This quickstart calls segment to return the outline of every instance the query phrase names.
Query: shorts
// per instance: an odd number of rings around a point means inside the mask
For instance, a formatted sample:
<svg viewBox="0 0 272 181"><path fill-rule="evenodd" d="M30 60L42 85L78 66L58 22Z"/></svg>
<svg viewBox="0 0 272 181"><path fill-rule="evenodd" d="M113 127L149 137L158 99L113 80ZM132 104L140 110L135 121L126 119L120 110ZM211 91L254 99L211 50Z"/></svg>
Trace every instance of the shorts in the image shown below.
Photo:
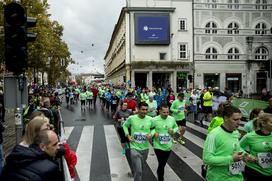
<svg viewBox="0 0 272 181"><path fill-rule="evenodd" d="M178 126L181 126L186 127L186 119L182 119L184 120L176 121L176 122Z"/></svg>
<svg viewBox="0 0 272 181"><path fill-rule="evenodd" d="M81 105L85 105L85 100L81 100Z"/></svg>
<svg viewBox="0 0 272 181"><path fill-rule="evenodd" d="M202 111L203 109L203 113L208 114L214 112L212 110L212 106L203 106Z"/></svg>

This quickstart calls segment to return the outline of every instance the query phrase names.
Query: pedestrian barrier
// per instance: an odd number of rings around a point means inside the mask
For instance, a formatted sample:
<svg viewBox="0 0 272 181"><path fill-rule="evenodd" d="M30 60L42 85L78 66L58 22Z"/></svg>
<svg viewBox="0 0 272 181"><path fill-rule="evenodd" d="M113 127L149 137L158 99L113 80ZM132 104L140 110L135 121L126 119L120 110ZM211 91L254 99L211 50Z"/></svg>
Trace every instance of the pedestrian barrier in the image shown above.
<svg viewBox="0 0 272 181"><path fill-rule="evenodd" d="M72 181L70 173L68 167L66 160L63 155L61 159L62 161L62 166L64 181ZM61 110L58 110L59 120L59 128L60 142L66 142L67 138L65 137L64 124L60 111Z"/></svg>

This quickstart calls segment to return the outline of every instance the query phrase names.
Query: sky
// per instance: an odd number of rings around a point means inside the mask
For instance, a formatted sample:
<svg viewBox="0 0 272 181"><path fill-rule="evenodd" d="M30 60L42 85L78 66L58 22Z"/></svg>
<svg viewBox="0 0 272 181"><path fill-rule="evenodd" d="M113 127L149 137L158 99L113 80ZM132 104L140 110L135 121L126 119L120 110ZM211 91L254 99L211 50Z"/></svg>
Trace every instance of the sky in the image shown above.
<svg viewBox="0 0 272 181"><path fill-rule="evenodd" d="M126 5L126 0L48 0L49 6L50 4L49 14L51 14L51 19L59 22L64 28L64 32L63 39L68 45L72 58L77 63L75 64L69 65L68 70L74 74L81 73L86 73L97 72L104 73L104 58L116 23L122 8Z"/></svg>

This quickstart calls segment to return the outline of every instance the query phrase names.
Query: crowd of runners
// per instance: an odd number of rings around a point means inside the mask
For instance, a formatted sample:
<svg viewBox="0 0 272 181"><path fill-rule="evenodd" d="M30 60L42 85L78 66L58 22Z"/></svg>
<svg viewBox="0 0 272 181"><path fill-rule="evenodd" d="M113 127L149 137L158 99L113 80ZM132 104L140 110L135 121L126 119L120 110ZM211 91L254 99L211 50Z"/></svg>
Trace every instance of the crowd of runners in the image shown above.
<svg viewBox="0 0 272 181"><path fill-rule="evenodd" d="M270 181L272 177L272 98L269 99L269 104L267 108L263 110L258 108L252 110L248 121L245 125L243 129L238 130L242 118L242 114L240 110L232 105L232 101L233 95L218 91L218 89L209 87L202 90L182 90L176 94L171 88L148 89L117 87L112 86L83 86L79 88L66 88L65 93L67 106L75 102L80 101L82 111L91 110L95 108L98 96L99 98L101 109L111 114L116 124L116 128L121 141L122 153L126 155L131 169L128 173L135 181L139 181L143 180L143 165L148 156L149 147L153 147L158 160L157 177L159 181L164 180L164 168L170 155L173 144L185 144L184 134L186 129L186 121L190 120L204 127L203 121L209 122L208 133L204 146L202 172L203 176L208 180L244 180L251 181L259 179Z"/></svg>

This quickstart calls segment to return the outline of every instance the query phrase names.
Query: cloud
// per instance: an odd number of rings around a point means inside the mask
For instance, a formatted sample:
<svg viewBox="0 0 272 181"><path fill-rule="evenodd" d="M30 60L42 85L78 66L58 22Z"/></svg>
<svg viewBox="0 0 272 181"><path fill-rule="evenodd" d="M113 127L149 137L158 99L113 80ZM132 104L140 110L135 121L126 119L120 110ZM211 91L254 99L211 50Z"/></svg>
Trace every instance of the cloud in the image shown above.
<svg viewBox="0 0 272 181"><path fill-rule="evenodd" d="M69 66L69 70L74 73L82 73L80 72L88 73L94 71L104 72L104 66L103 68L104 61L103 59L107 50L109 43L114 27L117 22L121 10L125 5L125 0L53 0L48 0L50 7L49 11L52 20L57 20L60 24L64 26L64 33L63 40L67 43L73 59L78 64Z"/></svg>

